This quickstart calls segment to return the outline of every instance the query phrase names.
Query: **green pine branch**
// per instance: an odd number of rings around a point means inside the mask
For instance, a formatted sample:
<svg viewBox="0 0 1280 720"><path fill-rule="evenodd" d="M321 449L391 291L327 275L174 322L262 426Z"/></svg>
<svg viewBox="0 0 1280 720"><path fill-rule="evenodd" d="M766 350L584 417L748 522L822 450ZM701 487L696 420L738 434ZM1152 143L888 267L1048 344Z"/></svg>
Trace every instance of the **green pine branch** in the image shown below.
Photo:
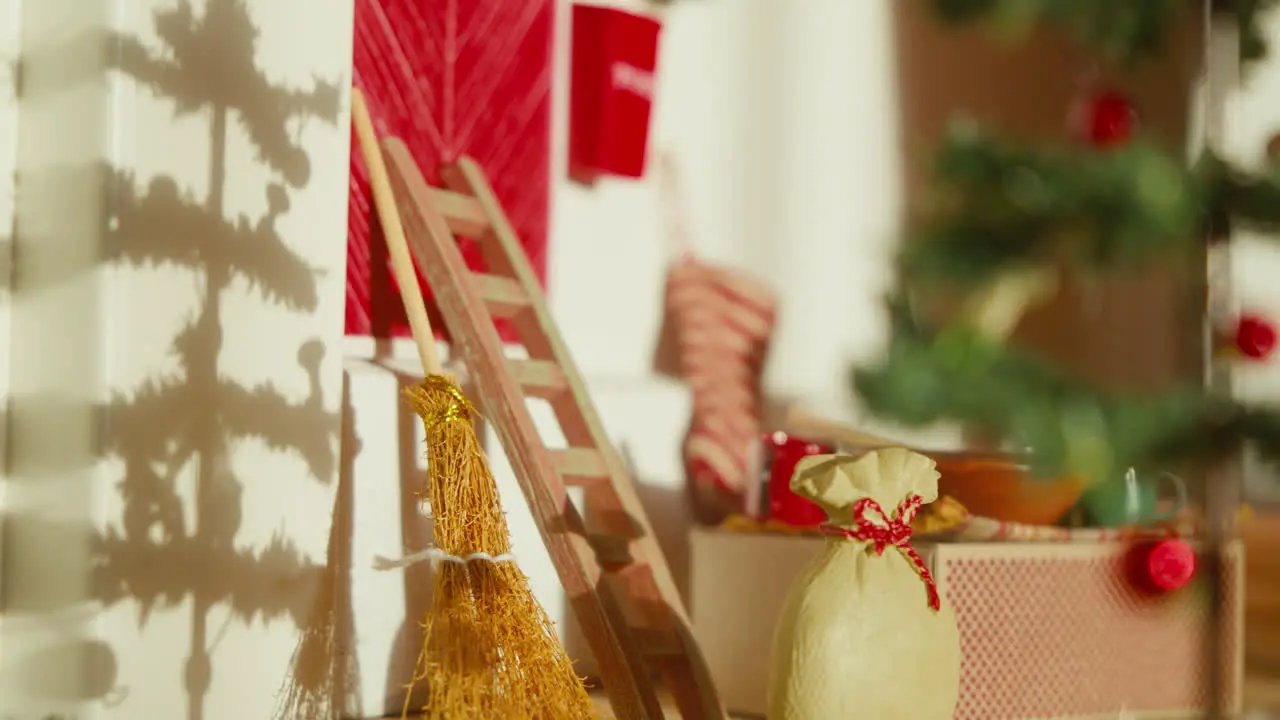
<svg viewBox="0 0 1280 720"><path fill-rule="evenodd" d="M1163 39L1182 13L1200 13L1200 2L1184 0L932 0L935 12L946 24L961 25L984 21L1009 34L1018 35L1035 26L1051 26L1064 30L1090 50L1117 63L1130 64L1161 52ZM1258 18L1277 5L1280 0L1214 0L1216 10L1233 13L1240 27L1240 51L1242 61L1255 61L1265 57L1268 47Z"/></svg>
<svg viewBox="0 0 1280 720"><path fill-rule="evenodd" d="M1055 370L1042 360L961 326L933 334L919 328L901 303L891 306L894 339L884 360L874 367L854 370L853 381L869 410L911 426L925 426L945 419L995 431L1016 446L1028 448L1034 476L1051 477L1074 474L1093 479L1115 477L1128 468L1162 469L1183 460L1200 459L1238 450L1245 442L1253 442L1264 457L1280 461L1280 414L1256 410L1206 396L1199 385L1176 386L1157 393L1112 394L1100 392Z"/></svg>
<svg viewBox="0 0 1280 720"><path fill-rule="evenodd" d="M1209 153L1191 167L1149 138L1137 137L1118 148L1098 149L1078 143L1027 144L985 133L971 123L957 123L944 141L935 165L935 197L899 257L900 284L905 293L941 291L973 300L1010 272L1041 266L1113 271L1198 257L1211 228L1220 239L1224 228L1246 226L1280 235L1280 165L1252 175ZM1146 393L1105 393L1051 367L1045 360L1011 347L965 324L938 331L919 325L904 301L890 304L893 329L887 356L877 365L853 371L853 381L870 412L918 427L945 420L993 431L1017 447L1027 448L1035 474L1045 477L1078 474L1095 480L1115 477L1128 468L1165 469L1185 461L1203 462L1253 444L1263 457L1280 462L1280 413L1252 408L1207 393L1200 384L1186 384ZM1116 62L1132 62L1155 53L1178 14L1203 7L1187 0L932 0L944 20L956 24L985 20L1014 31L1050 24L1068 31L1091 50ZM1258 59L1267 52L1258 16L1280 4L1280 0L1217 0L1215 11L1233 13L1240 26L1242 59Z"/></svg>
<svg viewBox="0 0 1280 720"><path fill-rule="evenodd" d="M1184 167L1177 157L1142 137L1114 150L1098 150L1074 144L1033 145L1000 139L965 122L956 124L943 143L935 165L935 205L908 239L900 257L901 271L909 287L922 283L967 288L983 285L1008 270L1030 264L1069 264L1107 270L1123 269L1151 262L1173 262L1188 258L1204 243L1205 219L1222 216L1237 225L1280 232L1280 166L1260 175L1249 174L1208 153L1192 168Z"/></svg>
<svg viewBox="0 0 1280 720"><path fill-rule="evenodd" d="M1097 152L1076 145L1036 146L1001 140L966 123L957 123L944 141L935 166L936 208L909 239L901 259L907 278L957 285L983 284L1012 266L1067 261L1099 266L1124 266L1192 248L1201 221L1201 187L1178 160L1142 138L1113 151Z"/></svg>
<svg viewBox="0 0 1280 720"><path fill-rule="evenodd" d="M1280 233L1280 166L1260 175L1250 174L1209 153L1190 169L1152 142L1141 138L1111 151L1066 144L1030 145L985 134L970 123L957 123L942 145L935 168L936 204L907 242L898 260L901 283L906 292L947 290L976 293L1006 273L1036 265L1063 265L1097 271L1113 271L1192 258L1205 241L1205 219L1222 216L1232 223ZM1199 386L1175 387L1160 395L1112 396L1060 375L1043 362L961 327L934 334L919 328L900 303L894 306L893 339L887 359L875 368L856 371L854 381L869 410L912 426L948 420L993 430L1016 446L1031 448L1036 468L1045 473L1076 472L1092 477L1113 476L1124 468L1156 465L1231 450L1250 440L1264 453L1280 461L1280 418L1208 397Z"/></svg>
<svg viewBox="0 0 1280 720"><path fill-rule="evenodd" d="M1268 43L1260 21L1260 17L1280 6L1280 0L1214 0L1216 6L1223 11L1234 13L1240 28L1239 40L1241 61L1251 62L1263 59L1268 53Z"/></svg>
<svg viewBox="0 0 1280 720"><path fill-rule="evenodd" d="M1262 174L1251 174L1230 165L1216 155L1206 154L1200 161L1198 170L1206 211L1228 219L1232 226L1246 228L1273 234L1280 233L1280 166L1272 165Z"/></svg>

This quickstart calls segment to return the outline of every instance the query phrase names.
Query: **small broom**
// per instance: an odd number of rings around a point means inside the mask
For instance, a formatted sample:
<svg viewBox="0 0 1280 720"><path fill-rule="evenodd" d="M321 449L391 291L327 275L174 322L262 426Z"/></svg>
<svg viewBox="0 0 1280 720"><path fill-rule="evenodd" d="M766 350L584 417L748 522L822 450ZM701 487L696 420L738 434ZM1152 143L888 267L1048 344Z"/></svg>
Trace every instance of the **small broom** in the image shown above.
<svg viewBox="0 0 1280 720"><path fill-rule="evenodd" d="M329 539L326 564L321 574L314 606L292 659L292 670L277 701L274 720L341 720L358 711L359 668L353 645L353 622L350 592L350 550L353 514L353 494L350 467L346 466L340 475ZM343 385L343 438L352 437L349 389ZM354 457L355 449L349 449L346 458Z"/></svg>
<svg viewBox="0 0 1280 720"><path fill-rule="evenodd" d="M434 548L400 562L430 559L437 563L433 604L423 625L424 643L401 717L408 718L413 687L425 682L429 694L424 718L495 720L579 720L596 716L595 708L554 631L554 624L532 594L527 578L513 560L509 533L495 483L472 424L473 409L454 380L443 371L375 132L360 91L352 90L353 120L401 297L427 378L404 392L407 401L424 423L428 463L427 496L434 520Z"/></svg>

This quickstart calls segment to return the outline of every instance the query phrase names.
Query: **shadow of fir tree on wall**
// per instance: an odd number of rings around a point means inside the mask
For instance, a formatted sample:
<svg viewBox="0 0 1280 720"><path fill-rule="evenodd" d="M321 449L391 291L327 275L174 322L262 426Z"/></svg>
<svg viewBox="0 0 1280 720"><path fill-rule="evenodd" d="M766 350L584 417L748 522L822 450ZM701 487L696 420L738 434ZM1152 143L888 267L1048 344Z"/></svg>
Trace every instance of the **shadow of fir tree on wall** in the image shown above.
<svg viewBox="0 0 1280 720"><path fill-rule="evenodd" d="M310 379L308 397L294 402L270 383L246 388L219 370L223 338L222 299L233 284L246 284L266 302L299 313L314 313L318 307L317 272L281 238L276 223L289 209L291 191L308 185L310 160L295 138L299 124L309 118L334 125L339 117L339 85L317 81L308 89L274 86L255 65L257 33L243 0L209 0L202 15L184 0L154 15L154 26L164 47L154 52L135 36L112 37L116 70L172 103L175 116L194 115L209 117L209 191L199 198L168 176L143 178L111 169L107 224L107 261L122 266L187 270L199 278L200 305L186 326L172 339L171 352L180 370L122 393L105 408L103 452L120 460L125 470L117 487L123 502L122 515L97 538L94 584L98 597L108 605L131 599L140 609L139 624L145 624L156 607L190 606L191 616L188 660L171 678L147 678L148 682L183 682L187 694L187 720L202 720L213 676L212 651L227 626L212 625L212 610L221 605L243 623L287 617L303 629L308 622L315 587L323 572L280 533L263 547L249 547L236 540L241 527L241 499L245 482L271 483L273 477L239 478L230 460L234 444L250 439L300 458L316 481L327 484L336 472L339 416L326 410L318 373L325 349L319 340L304 342L296 353L299 369ZM267 212L257 219L225 216L228 125L237 121L274 179L265 187ZM194 500L184 507L175 481L195 474Z"/></svg>

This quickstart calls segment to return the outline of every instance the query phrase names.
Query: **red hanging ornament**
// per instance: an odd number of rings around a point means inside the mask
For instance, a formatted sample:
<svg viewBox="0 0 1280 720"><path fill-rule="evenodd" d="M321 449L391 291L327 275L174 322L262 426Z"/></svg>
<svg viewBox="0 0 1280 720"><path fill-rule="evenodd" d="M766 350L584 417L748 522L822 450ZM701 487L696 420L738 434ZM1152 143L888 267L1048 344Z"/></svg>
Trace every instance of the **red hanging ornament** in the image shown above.
<svg viewBox="0 0 1280 720"><path fill-rule="evenodd" d="M1242 315L1237 322L1233 339L1233 343L1237 351L1246 358L1253 360L1262 360L1267 358L1275 349L1277 342L1277 331L1274 325L1265 318L1255 315Z"/></svg>
<svg viewBox="0 0 1280 720"><path fill-rule="evenodd" d="M1144 592L1157 595L1169 593L1185 587L1194 576L1197 562L1196 553L1184 540L1173 538L1138 543L1131 551L1130 562L1131 580L1136 588Z"/></svg>
<svg viewBox="0 0 1280 720"><path fill-rule="evenodd" d="M1159 590L1170 592L1186 586L1194 575L1196 564L1196 554L1185 541L1174 539L1169 539L1157 543L1150 549L1147 559L1147 571L1153 585Z"/></svg>
<svg viewBox="0 0 1280 720"><path fill-rule="evenodd" d="M1137 113L1126 97L1118 92L1108 90L1101 91L1086 99L1081 109L1081 132L1085 140L1096 147L1108 148L1117 146L1129 141L1137 125Z"/></svg>

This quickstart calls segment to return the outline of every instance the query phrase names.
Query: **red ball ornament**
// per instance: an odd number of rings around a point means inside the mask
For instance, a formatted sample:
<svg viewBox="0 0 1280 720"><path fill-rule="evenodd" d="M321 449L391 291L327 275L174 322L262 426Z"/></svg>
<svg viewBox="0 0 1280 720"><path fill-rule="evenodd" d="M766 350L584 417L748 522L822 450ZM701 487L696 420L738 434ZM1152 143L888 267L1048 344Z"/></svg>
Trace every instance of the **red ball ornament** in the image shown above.
<svg viewBox="0 0 1280 720"><path fill-rule="evenodd" d="M1146 573L1152 587L1160 592L1171 592L1185 587L1193 577L1196 566L1196 554L1186 542L1176 539L1167 539L1153 544L1146 552Z"/></svg>
<svg viewBox="0 0 1280 720"><path fill-rule="evenodd" d="M1237 322L1233 340L1235 347L1243 357L1253 360L1261 360L1267 358L1275 349L1277 342L1277 330L1270 322L1263 318L1255 315L1243 315Z"/></svg>
<svg viewBox="0 0 1280 720"><path fill-rule="evenodd" d="M1195 572L1197 559L1195 553L1187 543L1177 538L1165 537L1139 541L1130 547L1126 555L1127 579L1134 590L1141 595L1152 596L1164 595L1185 587L1191 580Z"/></svg>
<svg viewBox="0 0 1280 720"><path fill-rule="evenodd" d="M1137 124L1137 113L1126 97L1115 91L1101 91L1086 100L1082 110L1082 132L1086 140L1097 148L1108 148L1123 144L1130 139Z"/></svg>

